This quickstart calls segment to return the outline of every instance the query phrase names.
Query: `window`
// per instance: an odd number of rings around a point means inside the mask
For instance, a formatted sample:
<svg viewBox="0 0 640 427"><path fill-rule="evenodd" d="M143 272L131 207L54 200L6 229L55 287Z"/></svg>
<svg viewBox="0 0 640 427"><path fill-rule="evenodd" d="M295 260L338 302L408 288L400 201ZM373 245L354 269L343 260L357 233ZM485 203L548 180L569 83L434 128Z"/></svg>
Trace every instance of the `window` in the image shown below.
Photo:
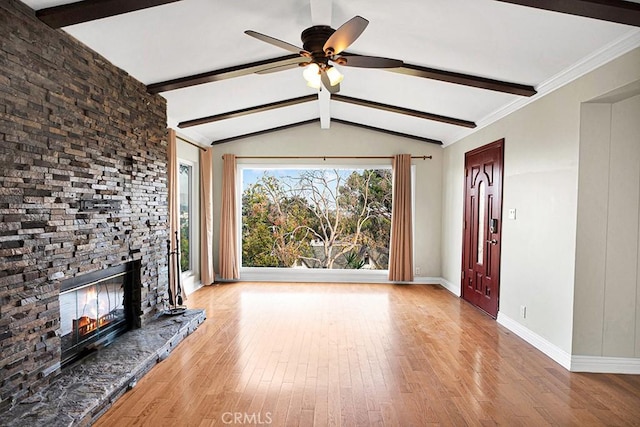
<svg viewBox="0 0 640 427"><path fill-rule="evenodd" d="M392 206L392 173L390 167L354 168L278 168L266 170L243 166L241 170L242 188L241 216L242 222L241 237L242 267L270 267L324 269L357 269L388 270L389 243Z"/></svg>
<svg viewBox="0 0 640 427"><path fill-rule="evenodd" d="M179 189L180 219L179 223L180 231L179 235L180 247L180 259L181 271L183 272L192 270L191 254L192 254L191 248L192 234L193 229L192 224L192 207L193 203L192 184L193 166L182 162L179 165Z"/></svg>

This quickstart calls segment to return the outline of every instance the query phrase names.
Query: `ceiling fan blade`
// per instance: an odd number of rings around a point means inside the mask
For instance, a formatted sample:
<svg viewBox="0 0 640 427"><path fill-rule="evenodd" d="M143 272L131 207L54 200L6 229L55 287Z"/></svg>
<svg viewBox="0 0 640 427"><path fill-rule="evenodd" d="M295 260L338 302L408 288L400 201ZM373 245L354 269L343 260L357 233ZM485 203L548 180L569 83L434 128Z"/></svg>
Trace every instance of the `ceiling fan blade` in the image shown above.
<svg viewBox="0 0 640 427"><path fill-rule="evenodd" d="M305 50L292 44L283 41L267 35L251 30L246 30L245 33L246 34L257 39L275 46L307 57L311 56L311 54Z"/></svg>
<svg viewBox="0 0 640 427"><path fill-rule="evenodd" d="M365 68L396 68L401 67L404 65L403 61L394 59L380 57L351 55L349 56L343 56L335 59L334 62L340 65Z"/></svg>
<svg viewBox="0 0 640 427"><path fill-rule="evenodd" d="M327 90L329 93L334 94L339 92L340 90L340 84L338 83L332 87L329 78L324 70L321 74L321 80L323 85Z"/></svg>
<svg viewBox="0 0 640 427"><path fill-rule="evenodd" d="M324 45L323 50L328 56L338 54L344 50L357 39L368 25L369 21L360 16L356 16L345 23L336 30L329 38Z"/></svg>
<svg viewBox="0 0 640 427"><path fill-rule="evenodd" d="M302 64L297 62L293 63L294 62L291 63L274 67L265 68L257 71L255 71L255 74L263 75L265 74L269 74L295 68L299 68ZM302 61L306 59L301 57Z"/></svg>

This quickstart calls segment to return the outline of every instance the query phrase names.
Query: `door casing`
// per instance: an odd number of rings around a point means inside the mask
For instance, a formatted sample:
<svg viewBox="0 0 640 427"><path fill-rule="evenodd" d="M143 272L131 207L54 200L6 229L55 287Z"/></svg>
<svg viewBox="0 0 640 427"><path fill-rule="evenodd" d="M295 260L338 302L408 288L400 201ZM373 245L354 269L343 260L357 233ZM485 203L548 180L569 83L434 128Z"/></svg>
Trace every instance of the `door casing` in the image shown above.
<svg viewBox="0 0 640 427"><path fill-rule="evenodd" d="M499 307L501 245L502 241L502 199L504 160L504 138L494 142L465 153L465 181L462 273L461 286L463 299L495 318ZM483 219L482 229L478 228L478 219ZM496 220L495 227L491 230L491 218ZM484 207L483 212L479 212L479 207ZM484 184L485 190L480 189ZM480 201L481 194L484 201ZM478 262L479 257L482 262Z"/></svg>

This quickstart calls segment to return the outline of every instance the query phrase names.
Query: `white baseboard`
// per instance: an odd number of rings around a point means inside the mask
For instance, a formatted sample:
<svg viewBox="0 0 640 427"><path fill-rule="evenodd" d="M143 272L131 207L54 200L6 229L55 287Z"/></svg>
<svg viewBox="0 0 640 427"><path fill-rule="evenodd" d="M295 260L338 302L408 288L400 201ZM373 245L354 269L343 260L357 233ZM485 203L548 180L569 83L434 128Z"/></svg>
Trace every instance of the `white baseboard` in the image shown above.
<svg viewBox="0 0 640 427"><path fill-rule="evenodd" d="M603 373L622 374L640 374L640 358L605 357L599 356L589 356L573 355L571 358L571 372L578 372Z"/></svg>
<svg viewBox="0 0 640 427"><path fill-rule="evenodd" d="M426 284L441 284L441 278L437 277L414 277L414 282L392 282L388 280L388 271L384 270L356 270L308 269L274 268L251 268L245 267L240 270L240 281L271 282L327 282L350 283L387 283Z"/></svg>
<svg viewBox="0 0 640 427"><path fill-rule="evenodd" d="M461 296L460 287L440 277L415 276L413 282L392 282L388 280L388 272L379 270L320 270L298 269L276 268L245 268L240 269L240 276L239 281L264 282L321 282L356 283L382 283L387 284L391 283L410 284L437 284L442 286L456 296Z"/></svg>
<svg viewBox="0 0 640 427"><path fill-rule="evenodd" d="M499 311L497 318L497 322L511 331L559 364L568 370L570 370L572 360L571 355L539 335L507 316L500 312Z"/></svg>
<svg viewBox="0 0 640 427"><path fill-rule="evenodd" d="M240 271L240 281L247 281L288 282L338 282L355 283L359 282L370 283L383 283L388 281L387 272L378 270L354 270L350 271L326 269L306 269L284 268L251 268L243 267Z"/></svg>
<svg viewBox="0 0 640 427"><path fill-rule="evenodd" d="M460 285L456 285L449 281L443 278L438 278L439 280L439 284L456 296L459 297L461 296L461 292Z"/></svg>
<svg viewBox="0 0 640 427"><path fill-rule="evenodd" d="M429 284L431 285L436 284L440 284L442 279L439 277L429 277L415 276L413 282L408 282L406 283L423 284Z"/></svg>
<svg viewBox="0 0 640 427"><path fill-rule="evenodd" d="M591 356L571 355L516 321L499 312L497 318L497 322L511 331L529 343L569 371L574 372L602 373L623 374L640 374L640 358L605 357L595 356Z"/></svg>

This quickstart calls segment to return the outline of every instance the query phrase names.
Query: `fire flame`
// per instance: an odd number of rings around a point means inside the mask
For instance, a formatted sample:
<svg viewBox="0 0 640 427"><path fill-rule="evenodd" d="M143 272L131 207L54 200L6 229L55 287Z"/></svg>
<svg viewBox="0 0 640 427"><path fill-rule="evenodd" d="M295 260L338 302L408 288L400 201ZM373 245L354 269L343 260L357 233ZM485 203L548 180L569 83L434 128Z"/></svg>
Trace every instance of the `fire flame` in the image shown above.
<svg viewBox="0 0 640 427"><path fill-rule="evenodd" d="M94 331L99 328L109 324L113 319L112 311L107 297L98 299L98 293L95 287L93 287L84 292L84 300L83 315L77 319L76 327L79 335L85 335Z"/></svg>

